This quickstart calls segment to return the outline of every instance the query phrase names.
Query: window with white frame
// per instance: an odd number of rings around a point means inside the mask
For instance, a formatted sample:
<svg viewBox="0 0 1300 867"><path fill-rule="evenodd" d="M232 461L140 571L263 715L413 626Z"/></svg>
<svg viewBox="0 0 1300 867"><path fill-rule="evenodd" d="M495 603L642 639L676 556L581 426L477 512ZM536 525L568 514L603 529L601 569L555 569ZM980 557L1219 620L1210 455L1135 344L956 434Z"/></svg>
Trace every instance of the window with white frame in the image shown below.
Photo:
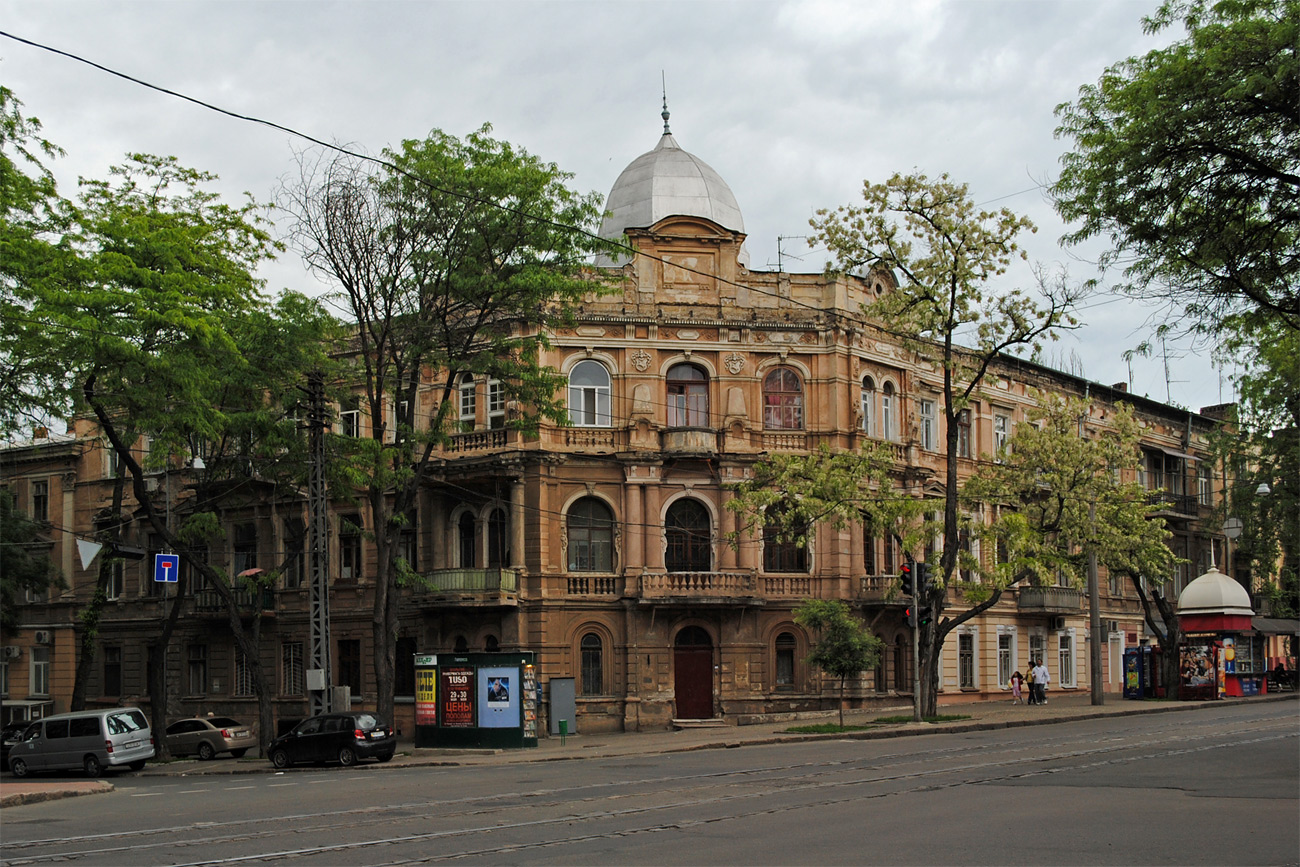
<svg viewBox="0 0 1300 867"><path fill-rule="evenodd" d="M339 580L343 583L356 583L361 579L363 567L362 558L362 542L361 517L358 513L341 516L339 530L339 557L340 561Z"/></svg>
<svg viewBox="0 0 1300 867"><path fill-rule="evenodd" d="M959 688L967 689L976 687L975 666L975 636L968 633L963 633L958 636L958 666Z"/></svg>
<svg viewBox="0 0 1300 867"><path fill-rule="evenodd" d="M958 430L957 443L958 457L971 458L972 441L971 432L972 415L970 409L964 409L957 414L957 426Z"/></svg>
<svg viewBox="0 0 1300 867"><path fill-rule="evenodd" d="M1000 460L1008 445L1010 430L1010 417L1003 413L995 413L993 420L993 431L995 460Z"/></svg>
<svg viewBox="0 0 1300 867"><path fill-rule="evenodd" d="M1209 506L1213 505L1212 493L1212 468L1202 463L1198 469L1197 482L1197 487L1198 503L1203 506Z"/></svg>
<svg viewBox="0 0 1300 867"><path fill-rule="evenodd" d="M936 436L935 401L922 398L918 403L919 434L921 448L932 452L935 448Z"/></svg>
<svg viewBox="0 0 1300 867"><path fill-rule="evenodd" d="M459 400L458 417L462 431L472 431L475 425L476 413L476 384L471 374L462 374L458 386L458 396Z"/></svg>
<svg viewBox="0 0 1300 867"><path fill-rule="evenodd" d="M357 398L352 398L341 407L339 417L340 435L357 439L360 435L360 415L359 402Z"/></svg>
<svg viewBox="0 0 1300 867"><path fill-rule="evenodd" d="M998 637L998 654L997 671L999 687L1006 688L1010 683L1012 673L1016 670L1014 662L1015 652L1014 635L1007 632L999 632Z"/></svg>
<svg viewBox="0 0 1300 867"><path fill-rule="evenodd" d="M282 646L281 661L281 694L289 696L297 696L305 694L303 642L284 642Z"/></svg>
<svg viewBox="0 0 1300 867"><path fill-rule="evenodd" d="M869 375L862 379L861 402L862 428L867 436L875 436L875 408L876 392L874 380Z"/></svg>
<svg viewBox="0 0 1300 867"><path fill-rule="evenodd" d="M235 648L235 667L234 688L233 695L238 696L250 696L254 694L253 675L252 666L242 650Z"/></svg>
<svg viewBox="0 0 1300 867"><path fill-rule="evenodd" d="M489 427L493 429L503 428L505 423L506 404L504 387L500 380L492 379L487 382L487 404Z"/></svg>
<svg viewBox="0 0 1300 867"><path fill-rule="evenodd" d="M574 366L569 375L569 387L568 410L570 423L576 426L590 426L603 427L611 425L611 379L608 369L598 361L584 360Z"/></svg>
<svg viewBox="0 0 1300 867"><path fill-rule="evenodd" d="M1044 635L1040 633L1036 633L1029 636L1029 663L1032 668L1034 662L1040 661L1046 666L1047 660L1045 653L1046 644Z"/></svg>
<svg viewBox="0 0 1300 867"><path fill-rule="evenodd" d="M896 395L892 383L886 381L882 387L881 404L881 438L891 441L897 439L896 412Z"/></svg>
<svg viewBox="0 0 1300 867"><path fill-rule="evenodd" d="M1075 677L1074 654L1074 638L1072 629L1058 633L1058 650L1059 682L1061 687L1072 687L1076 686Z"/></svg>
<svg viewBox="0 0 1300 867"><path fill-rule="evenodd" d="M50 687L50 652L48 647L33 646L30 650L29 667L29 694L36 696L48 696Z"/></svg>
<svg viewBox="0 0 1300 867"><path fill-rule="evenodd" d="M9 693L9 663L7 659L0 659L0 696L8 697Z"/></svg>

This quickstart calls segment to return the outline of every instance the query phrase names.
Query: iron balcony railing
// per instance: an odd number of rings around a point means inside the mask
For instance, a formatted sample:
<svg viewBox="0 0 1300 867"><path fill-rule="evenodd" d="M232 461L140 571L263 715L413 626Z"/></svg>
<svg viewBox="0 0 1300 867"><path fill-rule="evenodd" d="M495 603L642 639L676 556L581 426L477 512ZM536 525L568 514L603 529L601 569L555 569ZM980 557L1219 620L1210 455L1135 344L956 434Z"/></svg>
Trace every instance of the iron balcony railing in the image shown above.
<svg viewBox="0 0 1300 867"><path fill-rule="evenodd" d="M514 569L496 568L452 568L422 572L424 586L418 588L417 592L430 593L479 592L518 592L518 574Z"/></svg>

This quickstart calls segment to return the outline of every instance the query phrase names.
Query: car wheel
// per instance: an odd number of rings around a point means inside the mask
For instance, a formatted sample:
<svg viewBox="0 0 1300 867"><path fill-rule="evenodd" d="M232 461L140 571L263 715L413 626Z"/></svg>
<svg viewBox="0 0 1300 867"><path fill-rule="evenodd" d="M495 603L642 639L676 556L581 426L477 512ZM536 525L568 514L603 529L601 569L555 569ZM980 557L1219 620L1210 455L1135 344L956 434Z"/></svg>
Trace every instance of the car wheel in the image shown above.
<svg viewBox="0 0 1300 867"><path fill-rule="evenodd" d="M242 757L246 754L247 750L245 749L238 749L236 750L232 750L231 753L232 757L237 759Z"/></svg>
<svg viewBox="0 0 1300 867"><path fill-rule="evenodd" d="M143 770L146 765L146 760L137 760L129 763L129 768L133 771L137 772Z"/></svg>
<svg viewBox="0 0 1300 867"><path fill-rule="evenodd" d="M87 755L84 759L83 766L85 775L90 778L96 778L100 776L102 772L102 767L98 759L93 755Z"/></svg>
<svg viewBox="0 0 1300 867"><path fill-rule="evenodd" d="M201 742L198 746L197 751L197 755L200 760L205 761L211 760L214 756L214 748L207 742Z"/></svg>
<svg viewBox="0 0 1300 867"><path fill-rule="evenodd" d="M281 769L287 768L291 765L291 761L287 752L281 748L273 751L270 758L274 767Z"/></svg>
<svg viewBox="0 0 1300 867"><path fill-rule="evenodd" d="M11 771L15 777L26 777L29 773L27 764L24 759L18 758L20 759L14 759L11 766Z"/></svg>
<svg viewBox="0 0 1300 867"><path fill-rule="evenodd" d="M349 747L343 747L339 750L338 757L338 761L345 767L354 765L356 762L356 755L353 749Z"/></svg>
<svg viewBox="0 0 1300 867"><path fill-rule="evenodd" d="M383 763L389 761L393 758L393 754L388 754L382 755L378 757L379 762Z"/></svg>

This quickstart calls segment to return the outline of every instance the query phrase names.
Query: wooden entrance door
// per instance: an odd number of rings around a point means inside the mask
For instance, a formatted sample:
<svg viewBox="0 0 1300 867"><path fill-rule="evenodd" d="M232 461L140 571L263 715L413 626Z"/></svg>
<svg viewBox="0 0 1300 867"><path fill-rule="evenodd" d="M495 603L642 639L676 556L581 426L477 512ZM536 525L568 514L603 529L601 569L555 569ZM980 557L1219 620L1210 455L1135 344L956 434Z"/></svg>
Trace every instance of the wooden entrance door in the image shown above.
<svg viewBox="0 0 1300 867"><path fill-rule="evenodd" d="M681 630L676 639L674 649L674 684L676 703L676 717L682 719L709 719L713 717L713 651L710 637L706 631L696 625Z"/></svg>

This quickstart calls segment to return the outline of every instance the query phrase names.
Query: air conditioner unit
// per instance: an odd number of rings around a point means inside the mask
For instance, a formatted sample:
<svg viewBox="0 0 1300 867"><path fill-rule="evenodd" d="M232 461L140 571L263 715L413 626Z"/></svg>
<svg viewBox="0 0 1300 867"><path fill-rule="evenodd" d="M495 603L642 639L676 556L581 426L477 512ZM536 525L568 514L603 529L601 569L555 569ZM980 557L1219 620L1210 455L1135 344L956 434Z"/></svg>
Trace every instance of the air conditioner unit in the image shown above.
<svg viewBox="0 0 1300 867"><path fill-rule="evenodd" d="M1065 617L1058 615L1050 617L1049 628L1053 630L1065 629Z"/></svg>
<svg viewBox="0 0 1300 867"><path fill-rule="evenodd" d="M155 477L147 477L144 481L146 491L151 492L156 492L159 487L159 480Z"/></svg>
<svg viewBox="0 0 1300 867"><path fill-rule="evenodd" d="M53 640L53 635L51 631L47 630L36 630L34 633L34 640L36 644L45 645L51 644Z"/></svg>
<svg viewBox="0 0 1300 867"><path fill-rule="evenodd" d="M8 659L18 659L21 655L21 648L18 646L11 646L3 646L3 658Z"/></svg>

